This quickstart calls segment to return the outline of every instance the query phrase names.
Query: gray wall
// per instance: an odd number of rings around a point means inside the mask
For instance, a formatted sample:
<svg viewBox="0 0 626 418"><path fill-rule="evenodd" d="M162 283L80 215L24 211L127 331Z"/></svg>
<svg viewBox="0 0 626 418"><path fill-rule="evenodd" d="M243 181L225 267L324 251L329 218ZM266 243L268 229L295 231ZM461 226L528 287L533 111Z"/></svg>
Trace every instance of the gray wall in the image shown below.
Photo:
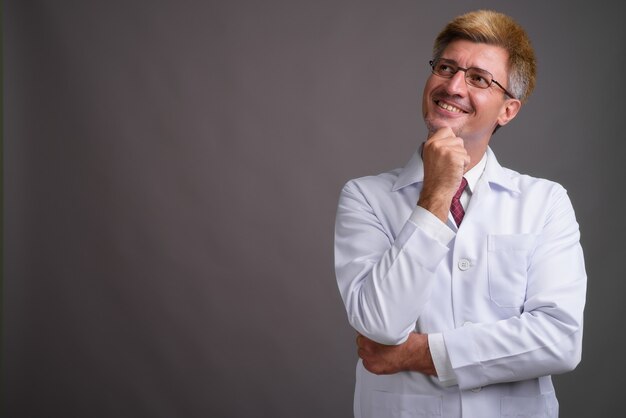
<svg viewBox="0 0 626 418"><path fill-rule="evenodd" d="M333 221L339 191L345 180L403 165L426 134L420 116L421 93L434 36L454 15L476 8L494 8L512 15L528 30L538 53L539 77L536 91L517 119L494 137L492 145L501 162L516 170L559 181L568 189L580 221L589 277L584 360L575 372L556 378L563 417L615 416L625 384L623 236L626 232L614 192L623 190L624 134L625 6L573 1L488 1L442 2L328 0L202 1L111 0L107 1L8 1L4 6L4 183L5 209L2 373L3 417L350 417L355 363L354 333L348 326L335 283L332 262Z"/></svg>

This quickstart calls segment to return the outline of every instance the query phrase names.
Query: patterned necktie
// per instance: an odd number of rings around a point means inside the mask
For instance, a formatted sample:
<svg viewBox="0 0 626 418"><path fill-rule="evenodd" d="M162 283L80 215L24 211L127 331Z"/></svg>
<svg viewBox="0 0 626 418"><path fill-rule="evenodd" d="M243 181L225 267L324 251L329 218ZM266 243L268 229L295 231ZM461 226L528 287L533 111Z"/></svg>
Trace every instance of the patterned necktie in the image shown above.
<svg viewBox="0 0 626 418"><path fill-rule="evenodd" d="M460 202L460 198L463 192L467 185L467 180L463 177L459 188L453 197L451 205L450 210L458 228L464 216L465 212Z"/></svg>

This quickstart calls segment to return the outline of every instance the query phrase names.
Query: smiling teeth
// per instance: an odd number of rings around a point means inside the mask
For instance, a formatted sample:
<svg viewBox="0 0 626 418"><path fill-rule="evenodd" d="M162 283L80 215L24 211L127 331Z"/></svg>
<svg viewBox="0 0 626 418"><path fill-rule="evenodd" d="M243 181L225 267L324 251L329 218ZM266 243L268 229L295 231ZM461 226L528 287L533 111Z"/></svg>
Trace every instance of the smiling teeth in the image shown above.
<svg viewBox="0 0 626 418"><path fill-rule="evenodd" d="M457 113L461 113L462 111L462 110L450 105L445 103L440 102L439 101L438 106L446 110Z"/></svg>

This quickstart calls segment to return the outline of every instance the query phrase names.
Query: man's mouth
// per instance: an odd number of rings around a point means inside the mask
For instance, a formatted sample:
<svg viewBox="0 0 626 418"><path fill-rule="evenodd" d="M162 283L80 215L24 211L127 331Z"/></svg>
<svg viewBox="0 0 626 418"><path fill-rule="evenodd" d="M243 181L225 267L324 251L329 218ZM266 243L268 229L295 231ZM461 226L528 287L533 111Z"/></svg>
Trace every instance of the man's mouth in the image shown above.
<svg viewBox="0 0 626 418"><path fill-rule="evenodd" d="M435 103L441 108L448 111L455 113L468 113L460 109L447 103L445 103L439 100L436 100Z"/></svg>

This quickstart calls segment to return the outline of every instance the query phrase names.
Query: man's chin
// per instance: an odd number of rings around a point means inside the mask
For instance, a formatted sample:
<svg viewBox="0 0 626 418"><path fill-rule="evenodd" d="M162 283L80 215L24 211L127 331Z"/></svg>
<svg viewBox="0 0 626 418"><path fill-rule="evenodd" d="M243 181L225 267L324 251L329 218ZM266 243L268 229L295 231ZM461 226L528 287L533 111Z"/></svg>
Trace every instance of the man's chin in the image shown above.
<svg viewBox="0 0 626 418"><path fill-rule="evenodd" d="M461 136L463 125L451 124L450 122L443 120L429 120L425 119L425 124L428 130L428 137L430 138L434 133L440 129L448 127L452 129L452 130L456 136Z"/></svg>

